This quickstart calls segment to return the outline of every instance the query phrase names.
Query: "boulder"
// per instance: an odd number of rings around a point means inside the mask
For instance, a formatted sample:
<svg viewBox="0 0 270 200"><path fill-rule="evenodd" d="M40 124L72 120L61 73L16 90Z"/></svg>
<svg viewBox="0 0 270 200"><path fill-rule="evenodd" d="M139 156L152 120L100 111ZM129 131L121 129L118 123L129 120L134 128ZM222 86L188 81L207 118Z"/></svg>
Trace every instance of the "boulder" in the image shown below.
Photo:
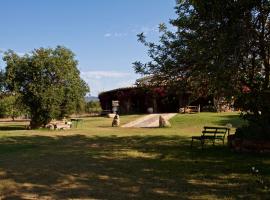
<svg viewBox="0 0 270 200"><path fill-rule="evenodd" d="M179 113L184 114L185 113L185 109L186 108L182 107L180 108L179 109Z"/></svg>
<svg viewBox="0 0 270 200"><path fill-rule="evenodd" d="M147 113L152 114L154 111L155 110L151 107L150 107L148 108L147 109Z"/></svg>
<svg viewBox="0 0 270 200"><path fill-rule="evenodd" d="M70 126L70 125L62 123L58 123L60 124L56 124L54 128L56 129L54 130L64 130L72 128Z"/></svg>
<svg viewBox="0 0 270 200"><path fill-rule="evenodd" d="M160 115L159 118L159 127L162 128L167 127L171 127L171 125L169 121L164 118L164 117Z"/></svg>
<svg viewBox="0 0 270 200"><path fill-rule="evenodd" d="M49 129L51 130L54 130L55 129L54 124L50 124L52 123L48 124L44 127Z"/></svg>
<svg viewBox="0 0 270 200"><path fill-rule="evenodd" d="M112 127L119 127L120 125L120 116L117 114L116 114L113 119L112 123Z"/></svg>

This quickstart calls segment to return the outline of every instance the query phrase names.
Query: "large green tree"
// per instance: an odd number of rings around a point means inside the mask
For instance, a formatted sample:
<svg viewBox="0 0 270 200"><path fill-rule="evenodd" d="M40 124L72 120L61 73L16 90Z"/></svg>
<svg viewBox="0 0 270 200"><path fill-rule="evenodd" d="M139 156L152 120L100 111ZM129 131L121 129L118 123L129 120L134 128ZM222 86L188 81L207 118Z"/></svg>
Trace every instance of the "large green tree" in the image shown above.
<svg viewBox="0 0 270 200"><path fill-rule="evenodd" d="M77 67L78 64L72 51L64 47L59 46L54 49L52 48L44 48L36 49L29 54L22 56L17 55L14 51L6 51L3 59L6 63L5 77L7 90L17 93L20 95L22 103L27 107L31 115L31 120L30 124L31 128L37 128L45 125L50 122L53 118L61 118L76 111L77 106L82 102L85 95L89 90L88 86L80 77L80 73Z"/></svg>
<svg viewBox="0 0 270 200"><path fill-rule="evenodd" d="M140 41L149 48L148 52L152 60L147 63L135 62L134 67L136 72L144 74L150 74L156 76L156 83L164 82L172 86L176 85L193 92L196 96L204 95L223 96L237 96L241 105L245 110L249 110L253 117L260 120L264 119L266 124L270 124L270 112L268 95L270 84L269 80L270 70L270 2L266 0L202 0L198 1L192 0L178 0L176 7L176 13L178 17L170 22L177 30L174 32L170 31L163 25L159 26L162 33L160 39L160 43L156 44L147 41L143 33L138 35Z"/></svg>

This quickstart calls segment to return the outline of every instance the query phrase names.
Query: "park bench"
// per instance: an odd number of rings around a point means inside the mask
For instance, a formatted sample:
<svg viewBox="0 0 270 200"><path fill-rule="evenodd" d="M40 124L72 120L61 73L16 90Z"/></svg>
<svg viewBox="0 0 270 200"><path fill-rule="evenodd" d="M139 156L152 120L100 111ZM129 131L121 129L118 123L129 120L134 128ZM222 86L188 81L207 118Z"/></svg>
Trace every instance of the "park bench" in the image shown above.
<svg viewBox="0 0 270 200"><path fill-rule="evenodd" d="M179 111L181 113L199 113L200 111L200 106L185 106L187 107L180 108Z"/></svg>
<svg viewBox="0 0 270 200"><path fill-rule="evenodd" d="M223 146L224 144L225 138L227 133L230 134L230 128L226 127L215 127L205 126L202 132L202 135L200 136L192 136L191 147L193 146L193 141L196 140L200 140L202 149L206 141L211 141L214 146L216 144L214 143L218 140L223 142Z"/></svg>
<svg viewBox="0 0 270 200"><path fill-rule="evenodd" d="M200 111L200 110L199 106L187 106L186 108L186 112L189 113L201 112Z"/></svg>

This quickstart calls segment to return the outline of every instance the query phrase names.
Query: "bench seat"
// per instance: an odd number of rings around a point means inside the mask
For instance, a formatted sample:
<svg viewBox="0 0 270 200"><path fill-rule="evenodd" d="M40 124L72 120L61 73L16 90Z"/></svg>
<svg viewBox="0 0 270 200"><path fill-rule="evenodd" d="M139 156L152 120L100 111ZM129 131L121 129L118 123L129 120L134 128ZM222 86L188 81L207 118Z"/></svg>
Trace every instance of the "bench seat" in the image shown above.
<svg viewBox="0 0 270 200"><path fill-rule="evenodd" d="M192 148L193 146L193 142L194 140L198 140L202 143L201 144L202 149L204 145L207 140L211 141L213 144L214 145L215 145L215 141L218 140L222 141L224 146L224 143L226 135L227 133L229 136L230 128L226 127L215 127L205 126L202 131L202 135L200 136L192 136L191 145Z"/></svg>

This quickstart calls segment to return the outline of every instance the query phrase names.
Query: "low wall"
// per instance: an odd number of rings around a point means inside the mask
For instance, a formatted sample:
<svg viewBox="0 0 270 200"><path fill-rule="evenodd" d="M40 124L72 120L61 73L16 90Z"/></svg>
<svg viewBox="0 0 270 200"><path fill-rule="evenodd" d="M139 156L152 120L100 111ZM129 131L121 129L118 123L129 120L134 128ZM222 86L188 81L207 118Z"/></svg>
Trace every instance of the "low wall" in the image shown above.
<svg viewBox="0 0 270 200"><path fill-rule="evenodd" d="M233 150L239 152L261 152L261 153L265 152L266 153L270 153L270 141L268 140L254 140L248 139L236 138L235 135L229 135L228 138L228 146Z"/></svg>

